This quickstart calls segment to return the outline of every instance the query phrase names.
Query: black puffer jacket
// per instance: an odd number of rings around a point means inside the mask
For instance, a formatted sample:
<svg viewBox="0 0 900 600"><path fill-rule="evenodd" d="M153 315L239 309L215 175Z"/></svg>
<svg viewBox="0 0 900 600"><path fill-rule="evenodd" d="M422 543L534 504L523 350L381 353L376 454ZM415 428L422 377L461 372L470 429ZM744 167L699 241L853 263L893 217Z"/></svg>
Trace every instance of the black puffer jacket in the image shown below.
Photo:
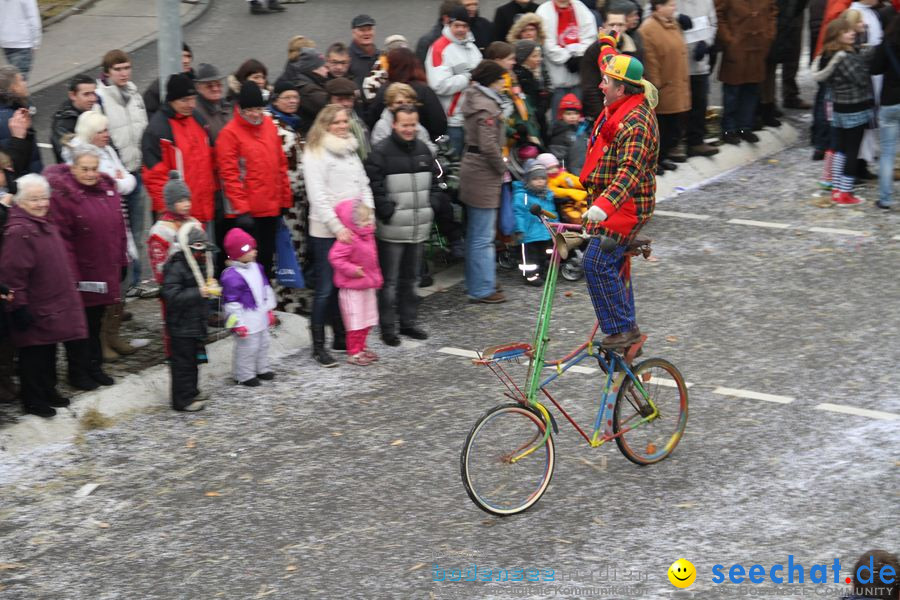
<svg viewBox="0 0 900 600"><path fill-rule="evenodd" d="M62 138L67 135L74 133L77 120L81 113L72 103L71 100L67 100L59 108L54 115L52 121L50 138L57 164L64 162L62 155Z"/></svg>
<svg viewBox="0 0 900 600"><path fill-rule="evenodd" d="M207 300L201 296L196 280L186 259L183 252L176 252L165 264L163 270L163 285L161 291L161 296L165 302L166 324L169 335L173 337L205 338L207 334L207 319L209 310Z"/></svg>

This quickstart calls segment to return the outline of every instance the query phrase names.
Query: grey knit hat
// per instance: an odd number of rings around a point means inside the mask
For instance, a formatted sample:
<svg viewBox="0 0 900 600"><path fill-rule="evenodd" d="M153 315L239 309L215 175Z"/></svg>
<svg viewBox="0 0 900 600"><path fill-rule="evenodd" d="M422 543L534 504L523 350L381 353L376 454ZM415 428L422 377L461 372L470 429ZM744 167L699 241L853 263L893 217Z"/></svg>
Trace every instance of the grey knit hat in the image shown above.
<svg viewBox="0 0 900 600"><path fill-rule="evenodd" d="M182 179L180 173L173 169L169 174L169 179L163 189L163 194L166 207L169 211L174 210L175 203L191 198L191 193L189 189Z"/></svg>
<svg viewBox="0 0 900 600"><path fill-rule="evenodd" d="M522 64L534 51L537 47L537 44L531 40L518 40L515 45L515 54L516 64Z"/></svg>
<svg viewBox="0 0 900 600"><path fill-rule="evenodd" d="M297 70L301 73L308 73L321 67L326 63L319 51L314 48L303 48L296 61Z"/></svg>
<svg viewBox="0 0 900 600"><path fill-rule="evenodd" d="M524 164L525 178L526 182L530 182L533 178L542 178L547 179L547 169L542 163L535 159L530 159Z"/></svg>

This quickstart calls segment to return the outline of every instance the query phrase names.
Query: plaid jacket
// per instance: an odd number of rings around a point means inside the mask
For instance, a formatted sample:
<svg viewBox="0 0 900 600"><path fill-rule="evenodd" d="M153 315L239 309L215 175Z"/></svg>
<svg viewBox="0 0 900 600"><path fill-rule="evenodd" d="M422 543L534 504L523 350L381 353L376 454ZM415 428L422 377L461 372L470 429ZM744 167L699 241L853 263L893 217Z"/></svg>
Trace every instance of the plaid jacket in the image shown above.
<svg viewBox="0 0 900 600"><path fill-rule="evenodd" d="M656 184L655 175L659 145L659 137L657 121L652 109L643 102L630 112L622 121L612 143L603 155L595 168L583 181L592 203L602 209L608 216L607 220L601 223L599 231L621 243L631 240L650 218L654 210ZM593 130L595 136L605 121L605 117L601 115Z"/></svg>

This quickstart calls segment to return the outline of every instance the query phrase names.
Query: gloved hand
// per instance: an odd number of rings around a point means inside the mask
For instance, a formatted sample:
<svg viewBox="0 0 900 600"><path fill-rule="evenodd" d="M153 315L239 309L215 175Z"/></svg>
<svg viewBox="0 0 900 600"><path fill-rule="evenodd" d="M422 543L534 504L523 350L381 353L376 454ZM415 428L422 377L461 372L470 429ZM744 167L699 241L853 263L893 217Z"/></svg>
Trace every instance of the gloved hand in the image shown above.
<svg viewBox="0 0 900 600"><path fill-rule="evenodd" d="M268 325L269 327L273 327L277 324L277 320L275 315L273 311L268 311Z"/></svg>
<svg viewBox="0 0 900 600"><path fill-rule="evenodd" d="M565 62L565 66L567 70L571 73L578 73L580 69L580 65L582 58L581 56L573 56Z"/></svg>
<svg viewBox="0 0 900 600"><path fill-rule="evenodd" d="M587 222L594 223L598 223L606 220L608 216L602 209L597 206L591 206L582 216L582 220Z"/></svg>
<svg viewBox="0 0 900 600"><path fill-rule="evenodd" d="M243 230L248 233L253 234L254 230L255 221L250 213L242 213L236 217L235 221L235 225Z"/></svg>
<svg viewBox="0 0 900 600"><path fill-rule="evenodd" d="M709 45L705 41L701 40L695 46L693 52L693 59L698 62L702 60L706 55L709 51Z"/></svg>
<svg viewBox="0 0 900 600"><path fill-rule="evenodd" d="M683 14L679 14L676 18L682 30L685 31L692 29L693 25L692 20L688 15Z"/></svg>
<svg viewBox="0 0 900 600"><path fill-rule="evenodd" d="M24 331L30 327L35 321L34 317L28 310L27 306L20 306L12 312L11 317L14 328L19 331Z"/></svg>
<svg viewBox="0 0 900 600"><path fill-rule="evenodd" d="M389 224L396 208L396 202L388 200L377 203L375 210L376 216L382 223Z"/></svg>
<svg viewBox="0 0 900 600"><path fill-rule="evenodd" d="M466 73L470 71L469 66L467 62L463 62L452 66L451 68L453 75L458 75Z"/></svg>
<svg viewBox="0 0 900 600"><path fill-rule="evenodd" d="M247 337L248 333L248 330L246 326L241 325L233 328L232 330L238 337L243 338Z"/></svg>

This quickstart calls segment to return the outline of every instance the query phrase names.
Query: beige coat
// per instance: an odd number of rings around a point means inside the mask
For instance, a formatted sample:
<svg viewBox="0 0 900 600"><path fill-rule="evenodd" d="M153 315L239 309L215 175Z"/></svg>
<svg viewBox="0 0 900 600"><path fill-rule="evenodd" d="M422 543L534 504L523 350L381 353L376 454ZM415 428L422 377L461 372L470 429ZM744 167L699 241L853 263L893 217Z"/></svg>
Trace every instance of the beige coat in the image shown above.
<svg viewBox="0 0 900 600"><path fill-rule="evenodd" d="M659 102L656 110L656 114L675 114L689 111L691 106L689 63L686 43L679 25L673 20L665 20L655 13L638 28L644 44L644 77L659 89Z"/></svg>
<svg viewBox="0 0 900 600"><path fill-rule="evenodd" d="M765 60L776 34L777 6L775 0L715 0L718 21L717 40L721 48L719 78L724 84L737 85L763 82L765 78Z"/></svg>
<svg viewBox="0 0 900 600"><path fill-rule="evenodd" d="M464 94L461 111L464 117L465 147L460 168L460 200L465 204L478 208L499 208L502 177L506 170L502 149L505 144L505 123L500 106L499 93L474 83ZM473 151L472 147L477 148L477 152Z"/></svg>

